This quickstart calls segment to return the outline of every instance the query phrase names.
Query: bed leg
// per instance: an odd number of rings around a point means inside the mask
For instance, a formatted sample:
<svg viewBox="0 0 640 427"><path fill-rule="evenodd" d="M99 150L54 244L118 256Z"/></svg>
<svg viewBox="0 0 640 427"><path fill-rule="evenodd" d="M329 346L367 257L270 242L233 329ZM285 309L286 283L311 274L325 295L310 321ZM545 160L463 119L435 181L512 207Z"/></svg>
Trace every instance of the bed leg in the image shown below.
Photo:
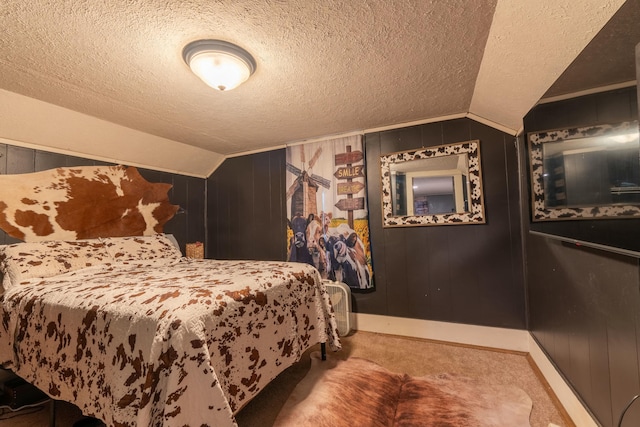
<svg viewBox="0 0 640 427"><path fill-rule="evenodd" d="M325 361L327 356L326 349L326 343L322 342L321 345L321 360Z"/></svg>
<svg viewBox="0 0 640 427"><path fill-rule="evenodd" d="M56 423L56 400L51 398L50 403L50 408L49 423L49 427L55 427Z"/></svg>

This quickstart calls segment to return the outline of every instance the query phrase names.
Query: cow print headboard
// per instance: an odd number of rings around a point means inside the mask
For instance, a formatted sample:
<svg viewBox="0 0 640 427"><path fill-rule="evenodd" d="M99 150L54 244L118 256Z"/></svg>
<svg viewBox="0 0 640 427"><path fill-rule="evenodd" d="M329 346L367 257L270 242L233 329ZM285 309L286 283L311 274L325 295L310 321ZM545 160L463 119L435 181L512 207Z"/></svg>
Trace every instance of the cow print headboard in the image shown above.
<svg viewBox="0 0 640 427"><path fill-rule="evenodd" d="M41 172L13 175L0 175L0 228L13 237L28 242L51 240L75 240L92 238L149 235L163 232L163 227L175 214L180 206L170 204L167 193L172 186L164 183L148 183L134 167L114 166L85 166L53 169Z"/></svg>

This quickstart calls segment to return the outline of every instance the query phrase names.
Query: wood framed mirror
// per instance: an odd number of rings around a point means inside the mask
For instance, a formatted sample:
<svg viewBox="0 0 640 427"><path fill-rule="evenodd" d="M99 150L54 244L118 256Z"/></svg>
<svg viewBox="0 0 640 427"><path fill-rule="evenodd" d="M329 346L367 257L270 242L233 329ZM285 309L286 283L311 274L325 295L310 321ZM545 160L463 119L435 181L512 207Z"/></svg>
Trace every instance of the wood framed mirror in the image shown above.
<svg viewBox="0 0 640 427"><path fill-rule="evenodd" d="M382 188L383 227L396 227L485 223L485 217L481 175L480 144L479 139L463 142L400 152L380 156Z"/></svg>

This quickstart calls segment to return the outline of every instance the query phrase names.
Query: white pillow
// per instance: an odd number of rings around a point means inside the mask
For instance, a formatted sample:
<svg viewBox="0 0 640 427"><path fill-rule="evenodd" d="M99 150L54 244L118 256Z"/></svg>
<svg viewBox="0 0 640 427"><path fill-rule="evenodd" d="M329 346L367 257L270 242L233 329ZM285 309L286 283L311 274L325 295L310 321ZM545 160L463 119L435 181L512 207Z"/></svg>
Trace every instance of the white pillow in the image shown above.
<svg viewBox="0 0 640 427"><path fill-rule="evenodd" d="M176 247L168 237L163 234L158 234L150 236L114 237L100 239L105 245L107 251L111 257L115 262L122 263L148 265L162 265L170 263L182 257L180 250Z"/></svg>
<svg viewBox="0 0 640 427"><path fill-rule="evenodd" d="M5 290L14 285L22 283L33 278L45 278L92 266L111 263L111 258L106 249L105 245L97 239L74 241L53 241L22 243L0 246L0 270L3 274L3 286Z"/></svg>

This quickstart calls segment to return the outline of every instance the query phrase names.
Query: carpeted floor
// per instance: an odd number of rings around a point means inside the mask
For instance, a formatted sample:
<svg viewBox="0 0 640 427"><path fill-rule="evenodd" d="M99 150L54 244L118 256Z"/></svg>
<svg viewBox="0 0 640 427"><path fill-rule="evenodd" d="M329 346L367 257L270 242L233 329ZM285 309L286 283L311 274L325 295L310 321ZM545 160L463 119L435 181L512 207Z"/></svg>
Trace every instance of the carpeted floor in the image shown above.
<svg viewBox="0 0 640 427"><path fill-rule="evenodd" d="M525 354L454 345L430 341L363 332L357 332L343 339L343 350L331 356L346 359L352 356L368 359L394 372L403 372L413 376L420 376L443 373L457 374L472 378L481 378L486 381L517 386L526 392L534 403L530 419L531 427L548 427L550 423L563 427L575 427L556 400L548 386ZM310 367L310 353L319 349L315 347L302 357L301 362L286 370L240 411L237 417L239 427L271 427L280 410L295 387L304 378ZM46 407L36 413L21 415L5 420L0 420L0 427L47 427L49 411ZM70 427L82 416L75 406L62 402L57 402L56 427Z"/></svg>
<svg viewBox="0 0 640 427"><path fill-rule="evenodd" d="M360 426L379 427L465 426L472 427L528 427L533 402L522 389L508 384L498 384L481 379L464 377L456 374L442 373L418 377L393 372L367 359L352 356L345 360L334 358L330 353L324 362L320 357L320 352L313 352L311 356L311 369L302 381L297 385L277 417L274 427L315 427L319 426L346 427Z"/></svg>
<svg viewBox="0 0 640 427"><path fill-rule="evenodd" d="M402 372L412 376L421 376L442 373L458 374L472 378L480 378L484 381L517 386L526 392L534 403L530 419L531 427L548 427L550 423L563 427L575 427L566 413L560 406L551 390L526 354L522 353L489 350L475 347L447 344L439 342L364 332L357 332L343 339L343 350L331 356L346 359L351 356L368 359L394 372ZM302 361L282 374L271 383L237 415L238 427L271 426L297 383L303 379L310 367L310 359L304 356Z"/></svg>

